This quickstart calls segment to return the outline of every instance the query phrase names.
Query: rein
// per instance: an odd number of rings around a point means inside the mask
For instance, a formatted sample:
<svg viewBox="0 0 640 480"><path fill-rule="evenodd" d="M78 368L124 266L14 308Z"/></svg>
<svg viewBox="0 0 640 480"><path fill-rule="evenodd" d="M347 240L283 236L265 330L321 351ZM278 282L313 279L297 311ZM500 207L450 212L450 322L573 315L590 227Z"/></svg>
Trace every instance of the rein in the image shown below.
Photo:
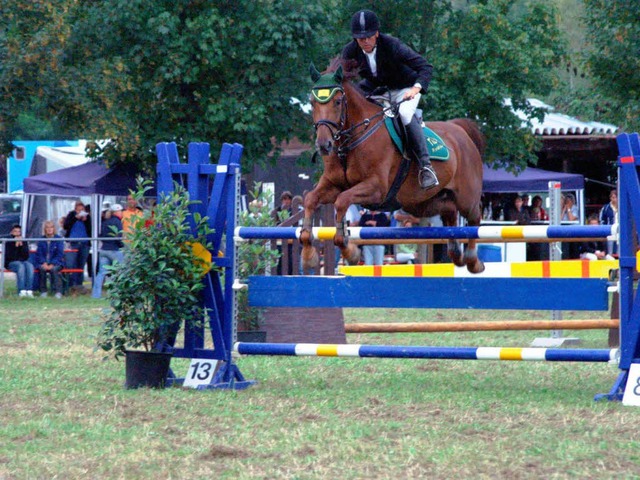
<svg viewBox="0 0 640 480"><path fill-rule="evenodd" d="M340 144L336 150L338 156L345 172L347 168L346 160L348 153L356 148L363 143L375 133L384 123L382 120L378 121L369 129L373 120L384 115L388 111L397 110L399 105L403 101L393 104L388 107L384 108L371 117L366 118L346 129L344 127L348 119L347 98L344 90L340 89L343 94L343 101L341 105L340 124L330 120L322 119L313 124L316 132L322 125L329 129L333 139ZM363 131L359 136L357 131L360 127L364 127Z"/></svg>

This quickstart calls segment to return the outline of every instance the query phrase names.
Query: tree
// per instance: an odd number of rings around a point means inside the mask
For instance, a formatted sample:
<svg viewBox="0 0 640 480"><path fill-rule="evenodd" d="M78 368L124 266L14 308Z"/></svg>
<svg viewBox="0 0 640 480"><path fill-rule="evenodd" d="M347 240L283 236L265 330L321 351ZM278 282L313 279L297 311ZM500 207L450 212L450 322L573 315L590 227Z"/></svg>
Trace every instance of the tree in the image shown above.
<svg viewBox="0 0 640 480"><path fill-rule="evenodd" d="M513 0L441 1L400 0L395 2L373 1L229 0L112 0L104 3L87 0L20 0L2 3L3 24L18 19L23 28L6 28L0 35L0 80L3 86L0 101L0 136L7 142L17 131L16 112L30 110L46 115L69 137L112 140L106 148L94 151L112 162L131 162L154 165L154 144L161 141L209 141L215 151L221 141L243 143L250 162L265 160L276 144L296 136L309 139L311 120L290 102L293 96L305 102L311 82L307 76L309 62L326 65L349 39L349 19L358 8L369 8L380 13L383 31L402 38L435 65L435 77L423 102L426 120L438 120L461 116L478 119L489 139L489 159L519 166L533 160L534 138L504 102L507 97L530 117L539 114L525 102L529 94L545 94L555 83L553 67L563 53L553 9L542 1ZM23 8L33 19L21 18Z"/></svg>
<svg viewBox="0 0 640 480"><path fill-rule="evenodd" d="M112 140L102 152L109 162L154 163L154 144L161 141L209 141L214 149L223 142L239 142L245 146L248 156L255 160L264 159L280 141L309 133L309 124L298 107L291 104L291 97L306 90L309 53L321 40L311 25L324 22L321 8L298 0L278 1L178 1L114 0L109 2L79 1L57 21L65 25L62 52L56 56L56 79L63 83L57 87L28 57L17 58L9 52L16 76L23 79L22 91L45 99L51 116L63 123L70 134L81 137ZM42 24L30 38L35 49L44 49L47 44L42 37L51 29ZM41 78L35 83L19 74L26 66L36 69ZM8 109L19 103L14 95L5 104Z"/></svg>
<svg viewBox="0 0 640 480"><path fill-rule="evenodd" d="M592 47L586 52L586 59L595 83L596 91L591 93L597 97L597 108L606 118L624 129L636 131L640 128L640 18L638 14L638 2L625 0L584 0L589 41Z"/></svg>

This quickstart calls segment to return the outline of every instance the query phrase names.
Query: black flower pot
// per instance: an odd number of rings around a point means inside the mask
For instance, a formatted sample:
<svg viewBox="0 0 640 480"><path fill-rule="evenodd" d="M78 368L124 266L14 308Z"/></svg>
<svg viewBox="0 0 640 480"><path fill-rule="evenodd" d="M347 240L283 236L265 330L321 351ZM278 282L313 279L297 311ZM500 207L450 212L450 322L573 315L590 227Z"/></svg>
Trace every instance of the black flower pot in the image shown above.
<svg viewBox="0 0 640 480"><path fill-rule="evenodd" d="M159 352L133 351L127 350L126 355L125 369L126 375L125 388L130 389L135 389L140 387L159 388L164 388L168 376L172 354L173 353Z"/></svg>

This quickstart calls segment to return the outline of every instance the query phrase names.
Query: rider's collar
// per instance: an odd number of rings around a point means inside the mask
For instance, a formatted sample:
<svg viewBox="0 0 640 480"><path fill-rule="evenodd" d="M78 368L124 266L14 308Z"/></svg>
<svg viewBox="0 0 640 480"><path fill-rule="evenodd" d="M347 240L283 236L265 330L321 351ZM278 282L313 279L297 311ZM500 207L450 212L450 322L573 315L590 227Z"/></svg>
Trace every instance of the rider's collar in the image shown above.
<svg viewBox="0 0 640 480"><path fill-rule="evenodd" d="M311 92L314 99L318 102L322 104L329 102L338 91L344 92L341 85L336 83L333 72L321 76L312 88Z"/></svg>

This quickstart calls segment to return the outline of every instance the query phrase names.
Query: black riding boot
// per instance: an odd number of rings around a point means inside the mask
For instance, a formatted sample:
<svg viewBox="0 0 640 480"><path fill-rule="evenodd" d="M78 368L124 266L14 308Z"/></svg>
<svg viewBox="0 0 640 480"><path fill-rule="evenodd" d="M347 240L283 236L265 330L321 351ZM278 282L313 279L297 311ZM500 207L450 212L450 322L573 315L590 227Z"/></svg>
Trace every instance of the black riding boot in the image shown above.
<svg viewBox="0 0 640 480"><path fill-rule="evenodd" d="M419 182L422 189L431 189L439 184L436 174L431 164L424 134L420 121L414 116L409 124L405 126L407 132L407 136L410 144L408 150L414 157L418 163L419 169Z"/></svg>

